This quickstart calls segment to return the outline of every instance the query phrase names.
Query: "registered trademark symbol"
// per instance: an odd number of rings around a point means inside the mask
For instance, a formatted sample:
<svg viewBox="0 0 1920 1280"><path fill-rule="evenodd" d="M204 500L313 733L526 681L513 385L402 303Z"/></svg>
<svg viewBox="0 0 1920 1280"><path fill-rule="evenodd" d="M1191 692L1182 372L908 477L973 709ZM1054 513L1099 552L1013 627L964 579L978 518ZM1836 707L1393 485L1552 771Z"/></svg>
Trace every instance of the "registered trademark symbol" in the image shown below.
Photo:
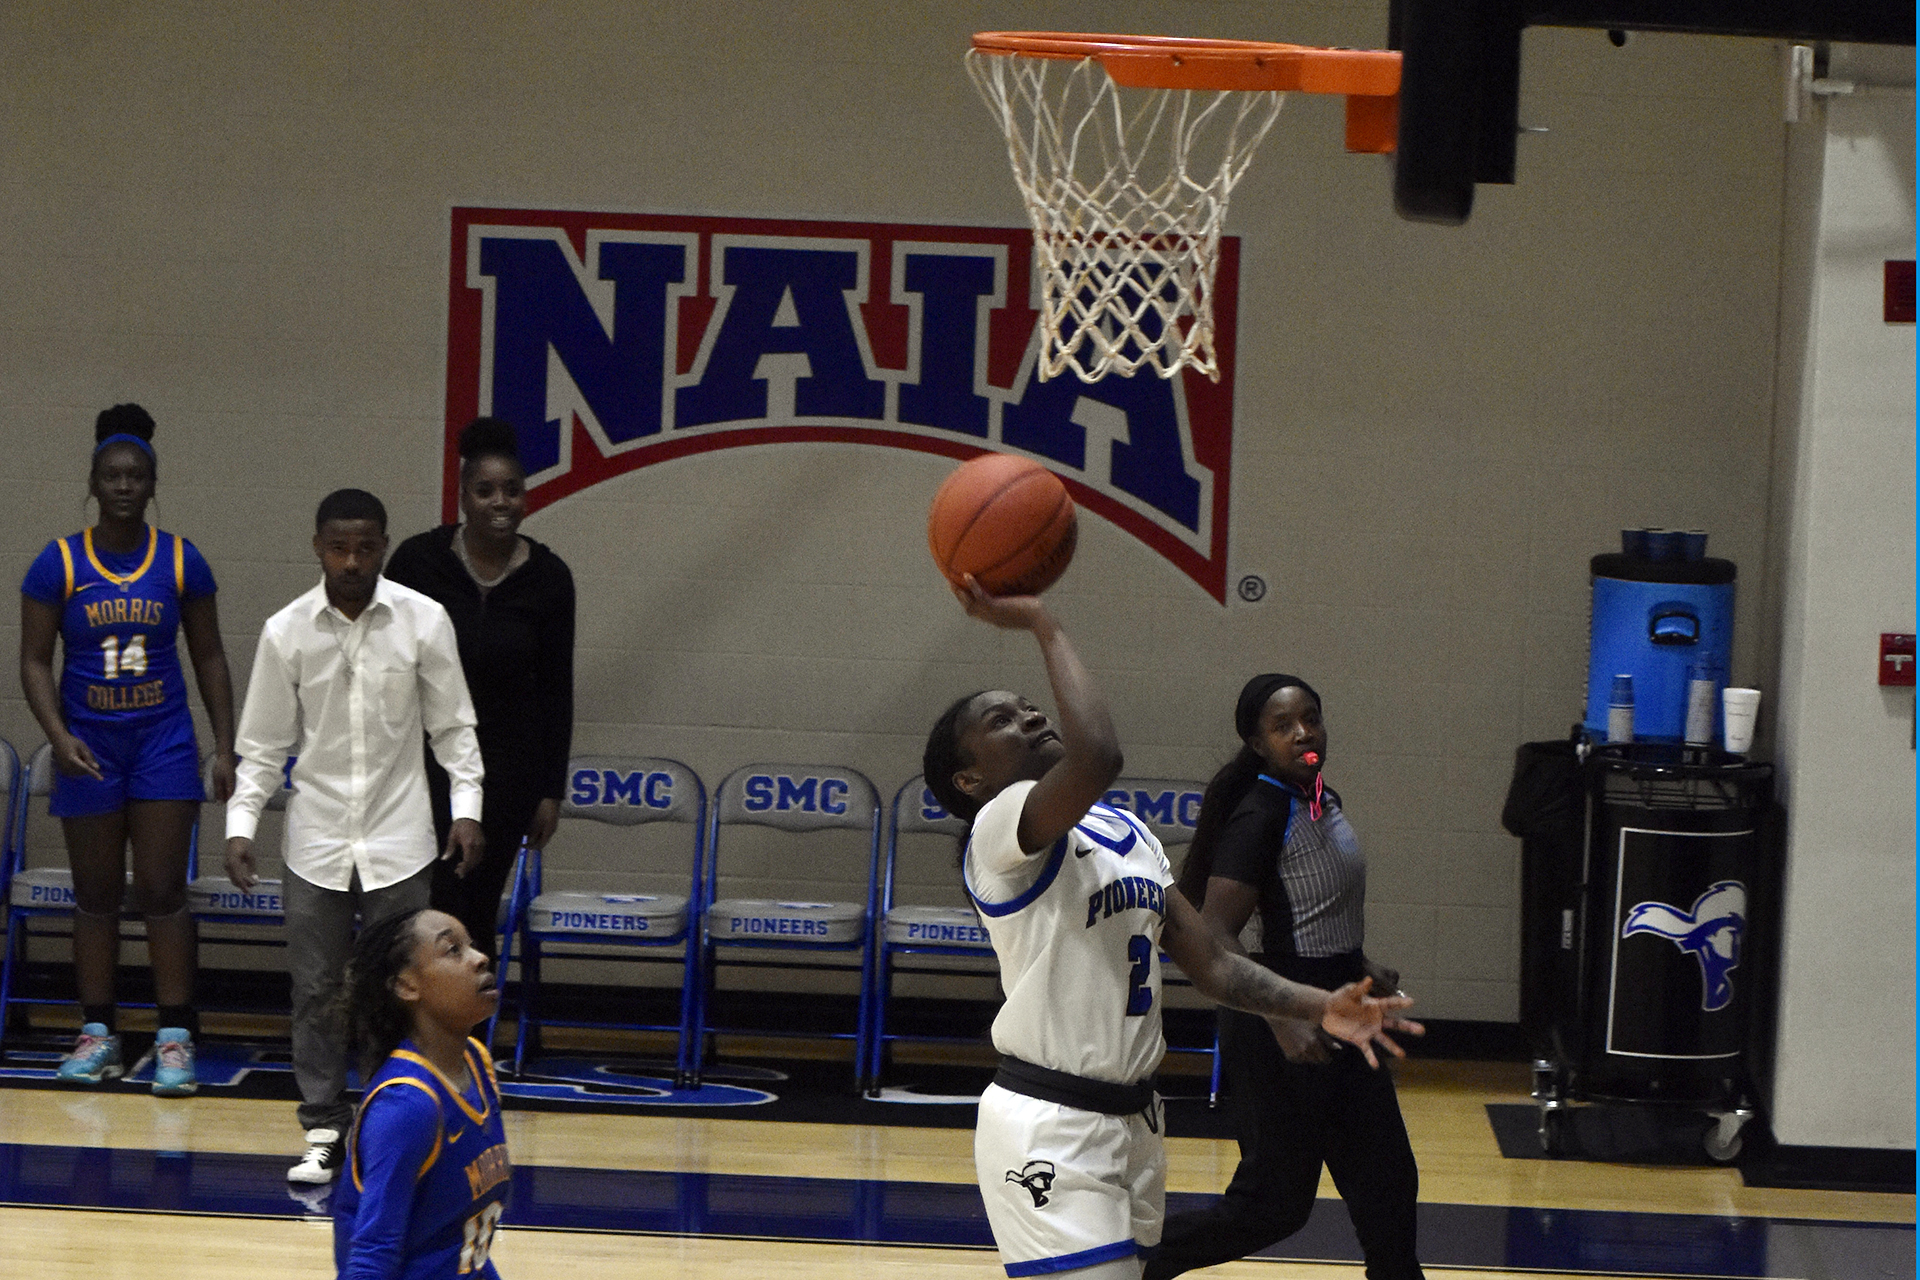
<svg viewBox="0 0 1920 1280"><path fill-rule="evenodd" d="M1264 578L1256 574L1247 574L1240 578L1236 588L1238 597L1243 601L1249 603L1257 603L1264 599L1268 592L1268 584Z"/></svg>

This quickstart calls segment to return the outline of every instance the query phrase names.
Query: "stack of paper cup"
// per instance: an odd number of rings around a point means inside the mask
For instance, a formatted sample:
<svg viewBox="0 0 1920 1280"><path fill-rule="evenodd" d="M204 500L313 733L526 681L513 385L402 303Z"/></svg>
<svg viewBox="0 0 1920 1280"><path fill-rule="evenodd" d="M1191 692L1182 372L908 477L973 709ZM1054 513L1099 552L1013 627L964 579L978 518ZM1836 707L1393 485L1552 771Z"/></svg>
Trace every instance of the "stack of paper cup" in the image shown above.
<svg viewBox="0 0 1920 1280"><path fill-rule="evenodd" d="M1611 743L1630 742L1634 740L1634 702L1633 679L1629 672L1613 676L1609 701L1607 732L1607 741Z"/></svg>
<svg viewBox="0 0 1920 1280"><path fill-rule="evenodd" d="M1713 668L1702 663L1689 666L1689 678L1684 726L1684 742L1689 745L1710 746L1712 731L1712 706L1716 680Z"/></svg>
<svg viewBox="0 0 1920 1280"><path fill-rule="evenodd" d="M1752 747L1761 693L1758 689L1730 687L1722 690L1724 721L1724 744L1727 751L1734 754L1746 754Z"/></svg>

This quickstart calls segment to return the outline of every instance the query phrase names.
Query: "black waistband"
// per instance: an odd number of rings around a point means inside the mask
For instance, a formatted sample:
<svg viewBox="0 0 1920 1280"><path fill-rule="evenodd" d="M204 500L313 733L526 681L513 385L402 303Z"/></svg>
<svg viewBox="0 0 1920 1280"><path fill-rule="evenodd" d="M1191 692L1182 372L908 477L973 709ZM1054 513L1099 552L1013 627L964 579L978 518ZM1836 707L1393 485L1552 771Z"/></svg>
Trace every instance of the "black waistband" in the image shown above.
<svg viewBox="0 0 1920 1280"><path fill-rule="evenodd" d="M1147 1111L1153 1103L1154 1091L1151 1079L1130 1085L1125 1085L1083 1077L1039 1066L1010 1055L1003 1055L993 1083L1014 1093L1082 1110L1117 1116L1130 1115Z"/></svg>
<svg viewBox="0 0 1920 1280"><path fill-rule="evenodd" d="M1270 952L1253 957L1259 963L1293 981L1332 990L1364 976L1364 955L1360 949L1323 957L1310 957ZM1372 992L1376 995L1392 994L1387 992Z"/></svg>

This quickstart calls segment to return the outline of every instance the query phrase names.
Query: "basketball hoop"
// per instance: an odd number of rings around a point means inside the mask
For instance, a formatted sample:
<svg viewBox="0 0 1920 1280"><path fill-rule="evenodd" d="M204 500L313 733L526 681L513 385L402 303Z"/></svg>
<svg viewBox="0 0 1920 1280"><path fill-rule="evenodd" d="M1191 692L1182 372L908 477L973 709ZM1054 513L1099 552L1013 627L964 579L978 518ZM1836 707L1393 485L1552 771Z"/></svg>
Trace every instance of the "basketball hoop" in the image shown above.
<svg viewBox="0 0 1920 1280"><path fill-rule="evenodd" d="M999 121L1033 230L1043 288L1039 375L1044 381L1068 369L1087 382L1148 367L1165 379L1188 366L1218 381L1211 297L1229 195L1292 91L1346 94L1348 150L1392 152L1401 56L1392 52L1324 49L1262 42L1062 33L987 32L975 34L966 61L976 87Z"/></svg>

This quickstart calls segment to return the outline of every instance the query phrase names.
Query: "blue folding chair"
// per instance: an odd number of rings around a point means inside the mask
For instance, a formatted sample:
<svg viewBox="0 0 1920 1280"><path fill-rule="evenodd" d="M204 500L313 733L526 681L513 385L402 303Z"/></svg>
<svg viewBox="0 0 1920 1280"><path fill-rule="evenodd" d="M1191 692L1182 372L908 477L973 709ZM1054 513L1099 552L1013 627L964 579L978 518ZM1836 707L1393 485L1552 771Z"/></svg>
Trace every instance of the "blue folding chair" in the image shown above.
<svg viewBox="0 0 1920 1280"><path fill-rule="evenodd" d="M17 782L9 791L16 795L5 877L7 888L6 939L4 957L0 959L0 1039L13 1020L14 1004L43 1003L20 997L17 992L26 965L31 921L46 919L70 920L75 907L72 872L68 865L29 866L28 813L31 800L51 795L53 768L51 746L43 744L31 757L23 772L15 762Z"/></svg>
<svg viewBox="0 0 1920 1280"><path fill-rule="evenodd" d="M686 894L613 892L597 889L544 892L542 851L522 846L507 909L507 925L498 967L503 981L517 935L521 943L518 1021L511 1069L517 1076L522 1070L530 1038L537 1041L540 1026L591 1026L643 1030L671 1030L677 1034L675 1084L684 1088L694 1077L691 1043L699 974L695 905L700 897L707 796L702 782L687 765L667 758L590 756L569 761L569 787L561 816L623 827L662 822L687 824L693 833ZM538 1012L541 961L553 946L615 948L646 953L617 958L679 964L682 971L678 1020L675 1024L547 1019Z"/></svg>
<svg viewBox="0 0 1920 1280"><path fill-rule="evenodd" d="M189 910L198 924L215 926L221 930L215 937L202 934L201 941L222 947L285 948L283 878L261 876L250 890L242 891L230 881L224 870L224 805L219 805L213 815L212 847L216 861L216 871L203 875L199 872L202 833L207 815L203 812L193 829L188 872L187 900ZM283 768L283 785L268 796L264 811L283 814L292 791L290 778L293 761L290 757ZM213 795L212 768L215 757L210 753L203 763L202 772L206 804L218 804ZM266 1012L285 1013L285 1005L275 1005ZM255 838L256 851L264 842Z"/></svg>
<svg viewBox="0 0 1920 1280"><path fill-rule="evenodd" d="M716 1025L711 1014L718 966L794 969L849 969L849 964L766 959L768 951L795 951L858 958L859 994L855 1026L851 1032L827 1032L815 1027L754 1029L754 1033L854 1040L855 1090L862 1084L873 975L870 922L874 908L880 839L880 808L873 784L857 771L839 766L762 763L746 765L730 773L715 792L701 883L699 980L693 1020L692 1077L697 1082L704 1068L709 1038L717 1033L748 1029ZM741 877L722 868L723 833L742 826L757 826L795 834L835 830L865 832L864 900L827 902L717 896L723 879L738 881Z"/></svg>
<svg viewBox="0 0 1920 1280"><path fill-rule="evenodd" d="M1102 798L1105 804L1126 810L1142 820L1162 843L1178 874L1180 847L1192 842L1206 784L1189 780L1149 778L1119 778ZM1221 1081L1218 1025L1209 1043L1186 1045L1168 1044L1168 1052L1205 1053L1211 1058L1209 1094L1209 1106L1217 1103ZM1163 984L1192 985L1163 955Z"/></svg>
<svg viewBox="0 0 1920 1280"><path fill-rule="evenodd" d="M26 802L23 771L17 753L10 743L0 738L0 784L4 784L4 802L0 804L0 896L10 905L12 900L11 884L25 825ZM7 1006L6 999L10 993L11 965L14 943L10 911L5 918L7 928L4 953L0 953L0 1039L4 1038Z"/></svg>
<svg viewBox="0 0 1920 1280"><path fill-rule="evenodd" d="M222 870L205 876L198 873L201 822L196 821L189 861L188 907L197 921L203 923L260 926L284 926L283 879L260 877L251 890L240 891ZM290 757L283 768L283 785L268 797L264 810L283 814L292 791L291 772L294 760ZM203 762L202 775L208 804L215 803L212 778L213 754ZM220 939L221 945L284 945L284 939ZM224 868L224 831L221 823L222 837L215 843Z"/></svg>
<svg viewBox="0 0 1920 1280"><path fill-rule="evenodd" d="M890 806L878 908L874 920L874 991L869 1007L871 1025L867 1034L868 1057L863 1069L865 1092L878 1093L890 1042L906 1041L972 1043L977 1037L918 1035L887 1031L887 1012L896 973L952 974L953 967L896 966L895 956L959 958L993 962L995 953L983 924L973 906L956 904L966 898L958 870L948 866L944 878L952 883L949 893L937 895L916 884L917 896L945 896L955 901L948 905L903 904L897 900L904 880L901 870L901 837L946 836L943 863L951 864L952 843L964 835L967 825L944 810L919 774L900 787Z"/></svg>
<svg viewBox="0 0 1920 1280"><path fill-rule="evenodd" d="M17 992L27 960L31 921L58 920L70 922L76 906L70 864L30 866L27 833L30 801L50 797L54 770L51 747L44 743L28 761L19 784L9 789L17 794L4 879L7 889L5 956L0 957L0 1038L4 1037L15 1004L72 1003L24 998ZM153 1008L151 1003L122 1002L122 1008ZM125 880L130 894L132 877L130 869ZM45 936L63 936L56 930Z"/></svg>

